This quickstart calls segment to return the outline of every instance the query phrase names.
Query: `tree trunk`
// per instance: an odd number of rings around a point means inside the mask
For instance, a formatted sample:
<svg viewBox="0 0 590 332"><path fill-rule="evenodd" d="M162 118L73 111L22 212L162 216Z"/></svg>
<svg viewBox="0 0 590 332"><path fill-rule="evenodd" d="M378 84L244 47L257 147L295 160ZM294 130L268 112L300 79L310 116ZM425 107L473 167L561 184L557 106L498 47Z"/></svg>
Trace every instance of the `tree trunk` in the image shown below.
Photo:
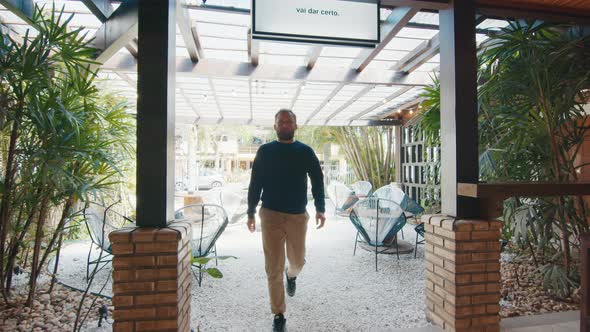
<svg viewBox="0 0 590 332"><path fill-rule="evenodd" d="M65 223L69 215L70 210L74 202L74 198L72 194L67 200L64 206L60 220L52 237L39 264L38 268L40 271L52 250L52 248L57 240L58 236L61 237Z"/></svg>
<svg viewBox="0 0 590 332"><path fill-rule="evenodd" d="M9 206L11 199L11 194L14 172L14 166L13 166L16 153L16 148L19 126L19 122L22 106L22 102L19 102L20 108L19 106L13 125L11 133L9 149L6 164L6 168L4 180L4 196L0 205L0 291L7 304L8 302L8 298L7 291L4 287L4 283L2 282L5 278L4 264L5 248L5 243L7 236L10 216L9 213Z"/></svg>
<svg viewBox="0 0 590 332"><path fill-rule="evenodd" d="M50 286L48 293L51 294L53 290L54 285L57 280L56 276L58 268L59 260L61 249L63 242L63 233L60 233L58 243L56 255L56 259Z"/></svg>
<svg viewBox="0 0 590 332"><path fill-rule="evenodd" d="M33 252L33 259L31 265L31 272L29 282L29 291L27 300L25 305L32 308L32 305L36 290L36 283L39 273L38 265L41 248L42 237L43 233L43 227L47 216L49 200L50 195L48 190L43 199L40 210L35 236L35 242Z"/></svg>
<svg viewBox="0 0 590 332"><path fill-rule="evenodd" d="M34 206L31 206L31 210L30 210L25 223L21 232L18 237L17 241L13 243L8 256L9 260L7 269L13 270L20 245L22 244L34 219L35 213L37 211ZM6 288L8 291L11 287L12 278L7 278L6 283ZM42 190L39 186L35 197L39 197ZM28 253L24 260L23 267L26 266Z"/></svg>
<svg viewBox="0 0 590 332"><path fill-rule="evenodd" d="M6 282L6 291L7 295L10 295L10 291L12 278L13 274L13 268L15 257L9 254L8 259L5 270L6 272L6 280L0 280L2 283ZM11 248L12 249L17 242L18 244L18 238L16 232L15 233L8 244L9 252L12 252ZM24 206L21 204L17 218L17 222L22 220L22 215L24 212Z"/></svg>

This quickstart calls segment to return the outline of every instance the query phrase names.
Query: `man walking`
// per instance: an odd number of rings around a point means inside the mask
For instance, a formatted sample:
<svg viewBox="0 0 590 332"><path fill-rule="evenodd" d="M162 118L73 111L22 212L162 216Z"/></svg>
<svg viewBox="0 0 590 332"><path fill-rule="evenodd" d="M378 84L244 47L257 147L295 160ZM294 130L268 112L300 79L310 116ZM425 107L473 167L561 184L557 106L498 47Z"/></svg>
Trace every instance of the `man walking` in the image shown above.
<svg viewBox="0 0 590 332"><path fill-rule="evenodd" d="M287 280L287 292L289 296L294 296L296 288L296 279L305 264L305 240L309 216L306 211L307 199L307 175L311 180L313 197L316 210L315 219L319 229L324 226L325 218L324 214L325 210L323 176L319 162L312 148L300 142L294 140L294 134L297 127L295 114L291 110L281 109L275 116L274 127L278 140L260 146L254 161L248 195L248 227L251 232L255 232L255 211L262 194L262 207L259 212L261 223L264 254L271 308L273 315L273 331L284 331L286 323L284 315L286 310L283 274ZM289 266L285 270L285 248Z"/></svg>

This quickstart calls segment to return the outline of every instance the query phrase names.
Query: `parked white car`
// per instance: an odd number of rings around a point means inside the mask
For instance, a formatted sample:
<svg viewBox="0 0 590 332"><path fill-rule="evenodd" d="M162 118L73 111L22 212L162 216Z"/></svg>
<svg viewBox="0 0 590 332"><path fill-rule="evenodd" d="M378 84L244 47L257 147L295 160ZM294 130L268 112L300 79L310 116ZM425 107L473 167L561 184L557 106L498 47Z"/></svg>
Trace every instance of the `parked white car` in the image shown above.
<svg viewBox="0 0 590 332"><path fill-rule="evenodd" d="M223 176L219 173L214 170L205 168L200 168L197 181L199 189L206 189L219 188L224 186Z"/></svg>

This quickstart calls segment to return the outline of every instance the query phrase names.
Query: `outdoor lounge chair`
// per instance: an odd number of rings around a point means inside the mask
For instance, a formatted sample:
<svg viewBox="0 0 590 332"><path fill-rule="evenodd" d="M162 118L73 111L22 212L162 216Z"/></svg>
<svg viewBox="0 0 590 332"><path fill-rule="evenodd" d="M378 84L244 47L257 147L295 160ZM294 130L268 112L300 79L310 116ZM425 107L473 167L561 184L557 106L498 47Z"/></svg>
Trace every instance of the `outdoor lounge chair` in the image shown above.
<svg viewBox="0 0 590 332"><path fill-rule="evenodd" d="M91 239L91 245L87 256L86 275L87 282L93 275L101 270L112 260L112 255L111 244L108 237L109 233L127 225L131 226L135 224L134 221L116 212L112 208L108 208L98 203L91 202L85 206L83 213L86 226ZM91 260L91 254L94 246L96 246L101 250L98 258ZM95 272L90 273L90 265L99 265Z"/></svg>
<svg viewBox="0 0 590 332"><path fill-rule="evenodd" d="M373 196L394 201L403 209L406 216L407 217L419 214L423 212L424 208L417 203L414 199L407 195L399 188L395 186L390 184L391 185L386 185L378 189L370 195Z"/></svg>
<svg viewBox="0 0 590 332"><path fill-rule="evenodd" d="M414 252L414 258L418 257L417 256L417 250L418 244L424 244L425 242L425 231L424 224L422 221L421 223L415 226L414 229L416 233L415 247ZM419 240L419 236L423 238L420 240Z"/></svg>
<svg viewBox="0 0 590 332"><path fill-rule="evenodd" d="M372 185L370 182L366 181L357 181L351 185L351 188L359 198L363 198L368 197L372 189Z"/></svg>
<svg viewBox="0 0 590 332"><path fill-rule="evenodd" d="M341 183L337 182L333 182L328 185L327 189L328 195L335 207L335 214L343 216L349 216L347 210L351 208L359 199L355 192L351 188Z"/></svg>
<svg viewBox="0 0 590 332"><path fill-rule="evenodd" d="M232 222L232 221L239 209L242 201L242 197L238 194L228 190L212 189L201 195L203 204L209 204L222 206L226 212L229 221Z"/></svg>
<svg viewBox="0 0 590 332"><path fill-rule="evenodd" d="M175 217L176 221L186 221L191 223L192 227L191 252L193 258L199 258L213 255L217 256L216 242L225 229L229 221L226 212L222 206L211 204L196 204L182 207L175 212ZM199 270L198 275L193 271L193 273L198 282L198 285L201 286L202 279L205 266L197 263L191 265ZM217 266L217 259L215 260Z"/></svg>
<svg viewBox="0 0 590 332"><path fill-rule="evenodd" d="M406 218L412 217L423 212L424 208L421 206L409 196L404 193L401 189L391 184L379 188L370 195L373 196L394 201L403 209ZM404 238L404 234L402 229L401 233L402 235L402 239Z"/></svg>
<svg viewBox="0 0 590 332"><path fill-rule="evenodd" d="M375 248L375 267L377 272L378 266L377 255L386 251L390 248L391 238L396 248L396 255L399 260L399 250L397 238L397 233L402 229L406 222L406 218L402 209L398 204L391 200L371 196L361 200L354 205L350 214L350 220L357 230L353 255L355 255L358 242L363 241ZM387 247L380 251L379 247Z"/></svg>

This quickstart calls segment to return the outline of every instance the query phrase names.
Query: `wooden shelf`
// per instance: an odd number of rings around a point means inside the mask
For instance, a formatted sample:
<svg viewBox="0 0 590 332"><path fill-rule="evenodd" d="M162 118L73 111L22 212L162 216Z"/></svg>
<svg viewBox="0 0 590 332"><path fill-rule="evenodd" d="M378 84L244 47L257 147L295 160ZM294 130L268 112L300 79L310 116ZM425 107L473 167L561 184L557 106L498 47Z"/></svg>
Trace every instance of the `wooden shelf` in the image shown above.
<svg viewBox="0 0 590 332"><path fill-rule="evenodd" d="M458 194L467 197L479 198L480 204L480 213L482 218L496 218L502 215L503 209L503 201L510 197L537 197L560 196L586 196L590 195L590 182L568 183L531 183L513 182L511 183L481 183L477 184L461 183L458 184Z"/></svg>

